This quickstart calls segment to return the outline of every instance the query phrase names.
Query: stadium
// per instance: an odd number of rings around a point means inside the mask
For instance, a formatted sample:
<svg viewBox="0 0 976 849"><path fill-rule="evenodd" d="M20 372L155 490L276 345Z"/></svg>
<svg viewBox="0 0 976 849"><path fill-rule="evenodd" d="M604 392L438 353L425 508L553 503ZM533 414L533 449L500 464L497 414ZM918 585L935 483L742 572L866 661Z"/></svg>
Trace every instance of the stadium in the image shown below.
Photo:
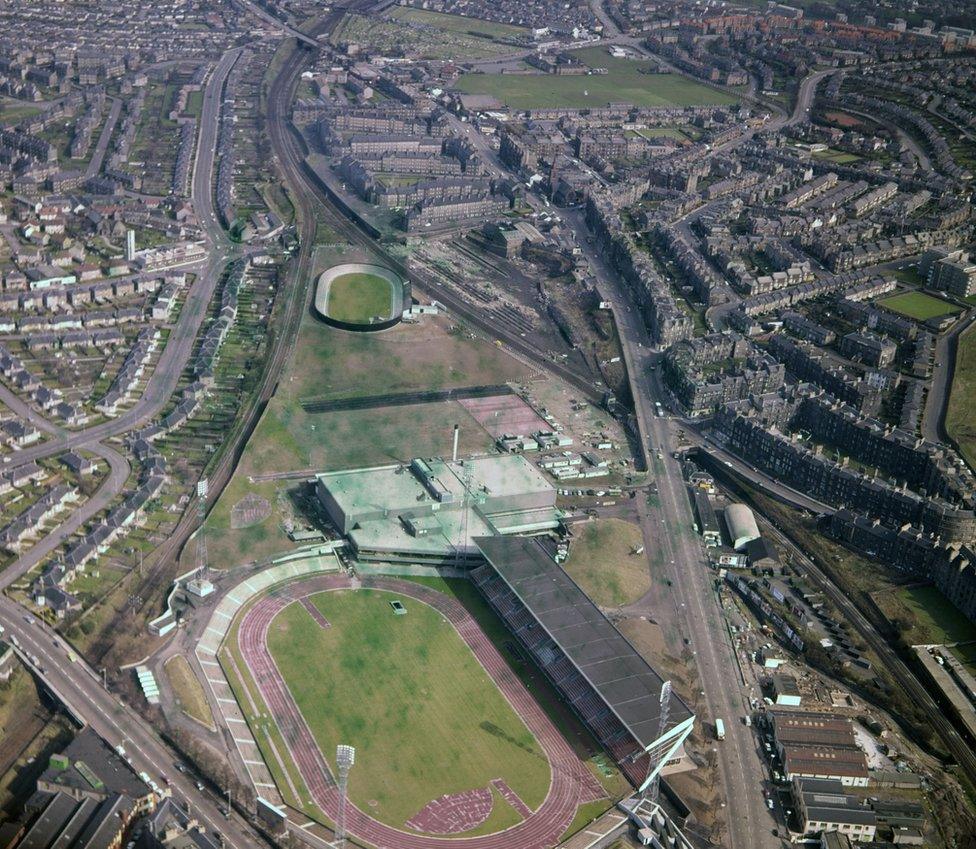
<svg viewBox="0 0 976 849"><path fill-rule="evenodd" d="M393 849L434 849L448 844L459 849L542 849L556 845L586 811L604 810L627 792L645 793L664 766L677 760L694 721L694 715L556 562L548 537L519 535L553 509L533 476L519 476L507 457L463 473L466 464L430 459L399 473L395 485L372 486L371 469L317 478L318 495L347 538L322 546L314 556L280 563L251 575L222 596L197 647L197 656L257 793L265 801L331 829L338 827L368 845ZM353 576L339 558L356 550L350 538L357 527L394 543L411 538L431 499L462 516L463 535L450 534L411 554L436 553L452 564L443 578L434 563L410 567L402 578L383 574L383 567L362 561ZM355 767L342 779L334 756L341 744L357 748ZM486 485L504 469L509 488ZM381 466L374 473L386 477L394 473ZM404 504L414 511L404 525ZM414 478L426 489L419 499ZM466 490L482 492L479 503Z"/></svg>
<svg viewBox="0 0 976 849"><path fill-rule="evenodd" d="M316 284L314 304L316 314L324 321L338 328L356 331L374 331L390 328L399 322L410 299L409 281L402 280L395 272L383 266L362 262L350 262L334 266L321 273Z"/></svg>

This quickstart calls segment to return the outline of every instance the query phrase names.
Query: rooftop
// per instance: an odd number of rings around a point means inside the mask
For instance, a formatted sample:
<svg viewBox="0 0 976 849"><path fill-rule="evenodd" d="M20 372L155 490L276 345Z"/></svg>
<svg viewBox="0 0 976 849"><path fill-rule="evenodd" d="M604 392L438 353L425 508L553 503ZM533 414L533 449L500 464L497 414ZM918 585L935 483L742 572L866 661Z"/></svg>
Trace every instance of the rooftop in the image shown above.
<svg viewBox="0 0 976 849"><path fill-rule="evenodd" d="M142 799L151 792L149 786L90 728L84 728L59 756L53 756L51 763L39 779L39 783L74 789L87 793L97 793L107 796L111 794L123 794L135 800ZM58 759L67 766L61 768L57 763Z"/></svg>
<svg viewBox="0 0 976 849"><path fill-rule="evenodd" d="M660 696L663 680L604 616L566 572L555 563L537 537L487 537L474 540L490 564L613 711L643 748L649 748L660 736ZM692 711L672 693L668 726L669 730L693 716Z"/></svg>

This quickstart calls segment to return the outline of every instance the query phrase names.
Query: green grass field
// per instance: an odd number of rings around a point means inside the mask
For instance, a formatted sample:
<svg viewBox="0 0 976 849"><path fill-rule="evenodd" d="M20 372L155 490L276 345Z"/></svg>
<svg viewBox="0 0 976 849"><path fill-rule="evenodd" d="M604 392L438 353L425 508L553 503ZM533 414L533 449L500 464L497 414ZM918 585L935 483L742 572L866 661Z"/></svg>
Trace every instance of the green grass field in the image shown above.
<svg viewBox="0 0 976 849"><path fill-rule="evenodd" d="M920 321L924 321L941 316L957 314L961 311L959 307L940 299L921 292L907 292L880 300L880 304L890 310Z"/></svg>
<svg viewBox="0 0 976 849"><path fill-rule="evenodd" d="M329 315L339 321L367 324L374 317L385 319L391 318L392 308L392 283L377 274L355 272L337 276L329 286L328 297L326 308Z"/></svg>
<svg viewBox="0 0 976 849"><path fill-rule="evenodd" d="M976 626L971 622L934 586L925 586L896 590L895 595L898 603L915 623L907 637L911 643L930 643L941 644L959 642L967 642L976 640Z"/></svg>
<svg viewBox="0 0 976 849"><path fill-rule="evenodd" d="M617 519L604 519L576 526L576 536L571 545L569 558L563 567L595 603L603 607L616 607L636 601L650 588L650 577L646 559L643 555L637 556L631 554L635 547L643 544L643 537L639 526Z"/></svg>
<svg viewBox="0 0 976 849"><path fill-rule="evenodd" d="M396 55L417 55L430 60L467 60L500 56L515 51L528 32L524 29L462 16L404 7L395 7L390 13L381 17L361 15L352 13L347 14L331 38L333 44L352 43L363 44L378 52Z"/></svg>
<svg viewBox="0 0 976 849"><path fill-rule="evenodd" d="M647 127L639 130L629 131L638 136L648 139L670 138L680 141L694 141L700 134L697 128L673 126L657 126L655 127Z"/></svg>
<svg viewBox="0 0 976 849"><path fill-rule="evenodd" d="M855 154L839 150L829 149L827 150L813 153L813 157L818 160L832 162L840 165L849 164L860 161L861 157Z"/></svg>
<svg viewBox="0 0 976 849"><path fill-rule="evenodd" d="M970 467L976 468L976 332L971 328L959 337L955 369L946 417L946 428L950 436L956 443Z"/></svg>
<svg viewBox="0 0 976 849"><path fill-rule="evenodd" d="M42 109L42 105L36 105L5 97L0 99L0 124L7 125L12 125L20 121L38 114Z"/></svg>
<svg viewBox="0 0 976 849"><path fill-rule="evenodd" d="M593 47L574 52L590 68L607 68L608 74L579 76L533 75L467 74L458 78L457 87L464 93L493 95L513 109L601 107L612 101L629 103L637 106L656 107L702 105L724 105L737 101L734 96L711 88L677 74L653 74L645 73L654 63L610 56L604 48Z"/></svg>
<svg viewBox="0 0 976 849"><path fill-rule="evenodd" d="M504 778L529 806L535 809L546 796L551 777L549 767L533 735L517 716L454 629L436 610L410 598L382 591L362 590L320 593L310 599L332 625L324 630L301 605L292 604L275 618L268 633L269 648L324 754L331 762L337 742L355 745L358 759L350 777L350 799L377 819L398 827L427 804L443 794L487 786L492 778ZM507 806L498 796L495 801L499 821L486 824L490 832L513 824L518 817L504 811ZM396 616L388 603L397 598L407 607L407 615Z"/></svg>

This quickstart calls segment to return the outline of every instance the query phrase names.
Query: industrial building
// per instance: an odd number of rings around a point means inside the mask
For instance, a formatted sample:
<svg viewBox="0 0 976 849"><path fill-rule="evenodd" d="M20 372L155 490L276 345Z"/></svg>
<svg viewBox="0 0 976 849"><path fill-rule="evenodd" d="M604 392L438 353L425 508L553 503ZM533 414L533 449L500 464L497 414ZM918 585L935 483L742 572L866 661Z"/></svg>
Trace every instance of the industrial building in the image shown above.
<svg viewBox="0 0 976 849"><path fill-rule="evenodd" d="M857 744L851 718L821 712L772 710L767 713L767 720L771 725L778 754L782 760L786 779L811 778L834 780L843 786L868 786L869 774L866 757Z"/></svg>
<svg viewBox="0 0 976 849"><path fill-rule="evenodd" d="M667 765L677 762L695 718L690 709L664 685L664 680L617 630L554 559L541 537L491 537L475 540L487 562L470 573L477 587L581 720L607 750L633 785L642 792Z"/></svg>
<svg viewBox="0 0 976 849"><path fill-rule="evenodd" d="M434 563L481 559L474 537L537 532L554 529L559 523L555 489L531 463L519 454L504 454L450 461L438 458L416 459L409 463L318 474L315 486L317 496L329 519L348 540L359 559L403 560Z"/></svg>
<svg viewBox="0 0 976 849"><path fill-rule="evenodd" d="M814 834L826 832L838 832L857 842L869 842L873 840L877 829L877 815L861 800L844 792L844 788L839 781L804 778L793 779L792 794L803 834Z"/></svg>
<svg viewBox="0 0 976 849"><path fill-rule="evenodd" d="M721 546L721 533L714 509L706 492L697 488L693 493L695 509L698 517L698 529L706 546L711 547Z"/></svg>
<svg viewBox="0 0 976 849"><path fill-rule="evenodd" d="M776 674L771 677L771 685L774 696L774 700L777 705L797 707L801 704L801 694L796 679L792 676Z"/></svg>
<svg viewBox="0 0 976 849"><path fill-rule="evenodd" d="M725 521L733 548L738 551L742 550L751 542L760 538L758 526L752 511L746 504L735 503L727 506L724 512Z"/></svg>

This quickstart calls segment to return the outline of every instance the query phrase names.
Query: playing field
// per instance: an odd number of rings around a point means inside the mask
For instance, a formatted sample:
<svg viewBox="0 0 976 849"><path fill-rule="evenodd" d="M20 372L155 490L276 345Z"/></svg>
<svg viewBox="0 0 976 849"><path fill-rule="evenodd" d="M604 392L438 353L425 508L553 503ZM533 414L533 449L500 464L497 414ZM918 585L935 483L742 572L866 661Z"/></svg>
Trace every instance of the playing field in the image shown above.
<svg viewBox="0 0 976 849"><path fill-rule="evenodd" d="M607 73L581 76L533 75L466 74L458 78L457 87L464 93L493 95L513 109L602 107L609 102L623 102L645 107L657 107L703 105L723 105L735 102L735 96L706 86L677 74L657 74L645 72L654 66L651 62L611 57L604 48L589 48L574 52L590 68L607 68Z"/></svg>
<svg viewBox="0 0 976 849"><path fill-rule="evenodd" d="M373 317L390 318L392 313L392 287L390 282L381 276L369 273L356 272L339 275L331 282L328 295L327 308L329 316L339 321L367 324Z"/></svg>
<svg viewBox="0 0 976 849"><path fill-rule="evenodd" d="M860 161L861 157L855 154L843 151L828 148L827 150L814 152L813 157L819 160L832 162L840 165L849 164Z"/></svg>
<svg viewBox="0 0 976 849"><path fill-rule="evenodd" d="M442 30L490 39L517 39L530 33L527 28L481 19L402 6L395 6L390 12L390 17L400 20L425 24Z"/></svg>
<svg viewBox="0 0 976 849"><path fill-rule="evenodd" d="M431 801L444 795L488 787L493 779L502 779L533 810L545 797L551 780L549 765L535 738L509 705L453 627L439 612L415 599L385 591L363 590L322 592L308 598L319 615L315 617L301 604L291 604L275 617L268 632L268 648L321 749L332 762L337 742L356 746L356 763L350 775L350 799L376 819L399 828ZM512 825L521 818L497 797L487 831ZM396 616L389 602L401 600L407 614Z"/></svg>
<svg viewBox="0 0 976 849"><path fill-rule="evenodd" d="M959 338L954 374L946 417L946 428L949 434L958 445L962 454L971 467L976 468L976 334L971 327Z"/></svg>
<svg viewBox="0 0 976 849"><path fill-rule="evenodd" d="M920 292L909 292L882 299L879 303L888 309L919 321L925 321L932 318L959 313L961 310L958 306Z"/></svg>

